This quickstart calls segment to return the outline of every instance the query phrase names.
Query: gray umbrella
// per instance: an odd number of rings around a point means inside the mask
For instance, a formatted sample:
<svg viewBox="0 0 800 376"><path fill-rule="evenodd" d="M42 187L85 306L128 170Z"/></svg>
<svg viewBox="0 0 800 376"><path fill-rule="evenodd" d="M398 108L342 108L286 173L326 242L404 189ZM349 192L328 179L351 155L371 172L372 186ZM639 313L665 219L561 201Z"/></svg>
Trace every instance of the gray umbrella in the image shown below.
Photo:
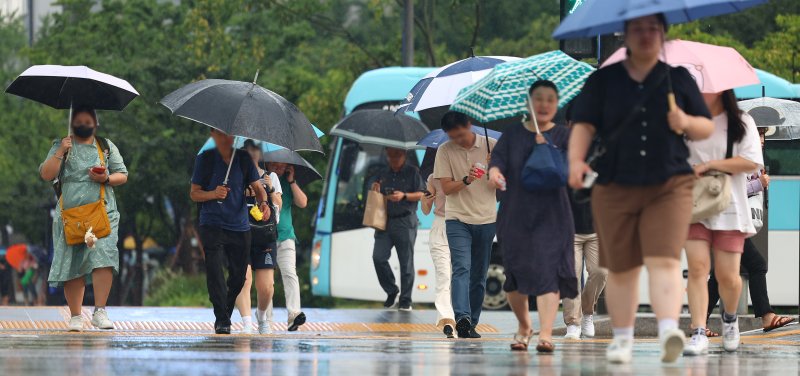
<svg viewBox="0 0 800 376"><path fill-rule="evenodd" d="M353 140L360 143L377 145L405 150L418 149L424 149L424 146L418 146L417 142L429 133L428 128L420 121L412 117L402 114L396 114L390 111L382 110L359 110L350 114L333 127L329 134Z"/></svg>
<svg viewBox="0 0 800 376"><path fill-rule="evenodd" d="M189 84L167 95L160 102L176 115L207 125L229 134L268 142L294 150L308 150L322 152L322 147L309 120L296 106L277 94L254 83L215 79L208 79Z"/></svg>
<svg viewBox="0 0 800 376"><path fill-rule="evenodd" d="M779 99L768 97L764 97L742 101L738 103L741 110L745 111L752 116L755 122L758 127L768 127L771 129L767 133L766 139L771 140L789 140L800 139L800 103L794 101Z"/></svg>
<svg viewBox="0 0 800 376"><path fill-rule="evenodd" d="M280 149L264 154L262 160L266 162L275 162L286 163L294 166L295 174L295 179L301 187L311 183L322 178L321 174L306 160L296 152L286 149Z"/></svg>

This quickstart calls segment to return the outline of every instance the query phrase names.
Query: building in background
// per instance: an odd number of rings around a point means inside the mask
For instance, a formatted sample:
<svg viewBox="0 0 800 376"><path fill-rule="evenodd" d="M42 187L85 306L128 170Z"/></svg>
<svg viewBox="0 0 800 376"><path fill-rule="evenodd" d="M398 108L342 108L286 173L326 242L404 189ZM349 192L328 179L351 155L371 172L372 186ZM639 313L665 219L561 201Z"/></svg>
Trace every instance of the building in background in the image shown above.
<svg viewBox="0 0 800 376"><path fill-rule="evenodd" d="M43 24L43 19L47 16L53 13L61 12L62 7L56 4L58 0L0 0L0 14L7 15L12 14L23 19L28 37L28 43L32 44L35 37Z"/></svg>

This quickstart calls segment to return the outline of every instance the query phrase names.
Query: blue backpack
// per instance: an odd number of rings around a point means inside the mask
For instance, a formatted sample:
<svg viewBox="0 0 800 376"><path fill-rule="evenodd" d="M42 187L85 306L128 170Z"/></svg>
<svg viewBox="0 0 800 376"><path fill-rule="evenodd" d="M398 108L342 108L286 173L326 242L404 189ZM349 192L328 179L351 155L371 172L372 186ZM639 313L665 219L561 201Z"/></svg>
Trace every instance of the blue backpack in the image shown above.
<svg viewBox="0 0 800 376"><path fill-rule="evenodd" d="M528 191L551 190L565 187L567 183L567 165L563 151L551 143L549 136L545 135L548 143L535 145L523 168L521 176L523 187Z"/></svg>

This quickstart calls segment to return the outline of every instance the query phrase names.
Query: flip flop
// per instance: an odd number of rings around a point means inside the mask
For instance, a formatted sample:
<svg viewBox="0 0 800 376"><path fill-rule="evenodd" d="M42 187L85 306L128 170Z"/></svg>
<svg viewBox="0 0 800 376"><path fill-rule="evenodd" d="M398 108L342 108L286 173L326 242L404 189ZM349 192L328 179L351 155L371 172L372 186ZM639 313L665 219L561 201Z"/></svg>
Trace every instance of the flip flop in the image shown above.
<svg viewBox="0 0 800 376"><path fill-rule="evenodd" d="M720 334L715 332L710 329L706 328L706 335L709 339L710 338L720 337Z"/></svg>
<svg viewBox="0 0 800 376"><path fill-rule="evenodd" d="M555 346L552 342L545 340L540 340L536 348L537 352L541 353L542 354L552 354L555 350Z"/></svg>
<svg viewBox="0 0 800 376"><path fill-rule="evenodd" d="M794 318L775 315L772 320L769 326L763 328L763 332L769 332L776 329L781 328L795 321Z"/></svg>
<svg viewBox="0 0 800 376"><path fill-rule="evenodd" d="M529 346L530 341L533 334L533 330L531 330L527 336L521 335L517 333L513 335L513 340L515 342L510 345L512 351L527 351Z"/></svg>

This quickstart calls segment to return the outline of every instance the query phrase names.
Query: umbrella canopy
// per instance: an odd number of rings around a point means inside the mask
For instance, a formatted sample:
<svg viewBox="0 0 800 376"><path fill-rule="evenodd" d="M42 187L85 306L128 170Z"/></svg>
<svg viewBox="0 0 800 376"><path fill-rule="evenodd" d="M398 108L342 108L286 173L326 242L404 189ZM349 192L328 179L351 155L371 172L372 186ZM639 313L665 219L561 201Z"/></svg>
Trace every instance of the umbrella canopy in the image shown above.
<svg viewBox="0 0 800 376"><path fill-rule="evenodd" d="M5 92L42 103L56 109L69 109L75 106L87 106L100 110L112 110L121 111L135 98L140 94L126 81L107 74L96 71L84 66L36 65L27 69L9 85Z"/></svg>
<svg viewBox="0 0 800 376"><path fill-rule="evenodd" d="M295 174L295 179L300 186L304 186L322 178L321 174L306 160L296 152L286 149L281 149L264 154L263 161L268 162L273 162L286 163L294 166Z"/></svg>
<svg viewBox="0 0 800 376"><path fill-rule="evenodd" d="M417 142L429 133L429 129L420 121L412 117L402 114L395 114L391 111L381 110L360 110L352 113L343 119L330 130L330 135L346 138L360 143L376 145L406 150L424 148L417 145Z"/></svg>
<svg viewBox="0 0 800 376"><path fill-rule="evenodd" d="M441 129L435 129L416 144L418 145L436 149L442 144L449 140L449 138L445 131ZM473 125L471 129L473 133L487 135L492 138L499 139L502 133L494 130L488 130L482 127Z"/></svg>
<svg viewBox="0 0 800 376"><path fill-rule="evenodd" d="M590 37L624 31L624 25L625 21L645 16L661 13L665 14L668 23L672 24L683 23L703 18L738 12L748 8L766 3L767 0L605 0L601 1L586 1L571 14L563 20L553 33L554 39L568 39Z"/></svg>
<svg viewBox="0 0 800 376"><path fill-rule="evenodd" d="M27 246L24 244L15 244L7 248L5 257L10 266L11 266L15 269L19 269L22 263L27 255Z"/></svg>
<svg viewBox="0 0 800 376"><path fill-rule="evenodd" d="M702 93L716 93L731 89L761 83L754 68L735 49L731 48L690 41L672 40L665 44L662 60L666 57L669 64L673 66L681 66L686 68L694 78ZM603 63L603 67L622 61L626 58L627 49L623 47L618 50Z"/></svg>
<svg viewBox="0 0 800 376"><path fill-rule="evenodd" d="M528 88L537 80L549 80L555 83L559 90L559 108L563 106L578 95L585 81L594 70L590 65L578 61L559 51L551 51L521 60L497 65L489 74L479 81L461 91L450 109L467 114L482 123L487 123L528 113Z"/></svg>
<svg viewBox="0 0 800 376"><path fill-rule="evenodd" d="M206 125L231 135L240 136L268 142L294 150L309 150L322 152L322 148L313 127L306 117L296 106L277 94L254 83L215 79L208 79L189 84L171 93L162 99L160 103L170 109L174 114Z"/></svg>
<svg viewBox="0 0 800 376"><path fill-rule="evenodd" d="M749 113L754 119L757 126L762 127L774 126L781 127L800 127L800 103L794 101L766 97L741 101L738 103L741 110Z"/></svg>
<svg viewBox="0 0 800 376"><path fill-rule="evenodd" d="M284 147L274 144L267 142L259 142L262 147L262 152L267 153L278 150L285 149ZM216 146L213 138L209 137L207 140L198 152L198 155L205 151L215 148ZM234 139L234 148L242 148L247 138L237 136ZM312 125L317 136L317 137L321 137L325 135L322 131L315 126Z"/></svg>
<svg viewBox="0 0 800 376"><path fill-rule="evenodd" d="M411 111L416 112L437 107L449 107L454 101L460 90L476 82L488 74L494 66L501 63L520 60L516 57L500 56L472 56L472 57L452 63L435 70L427 75L414 86L406 97L406 101L401 104L403 111Z"/></svg>

